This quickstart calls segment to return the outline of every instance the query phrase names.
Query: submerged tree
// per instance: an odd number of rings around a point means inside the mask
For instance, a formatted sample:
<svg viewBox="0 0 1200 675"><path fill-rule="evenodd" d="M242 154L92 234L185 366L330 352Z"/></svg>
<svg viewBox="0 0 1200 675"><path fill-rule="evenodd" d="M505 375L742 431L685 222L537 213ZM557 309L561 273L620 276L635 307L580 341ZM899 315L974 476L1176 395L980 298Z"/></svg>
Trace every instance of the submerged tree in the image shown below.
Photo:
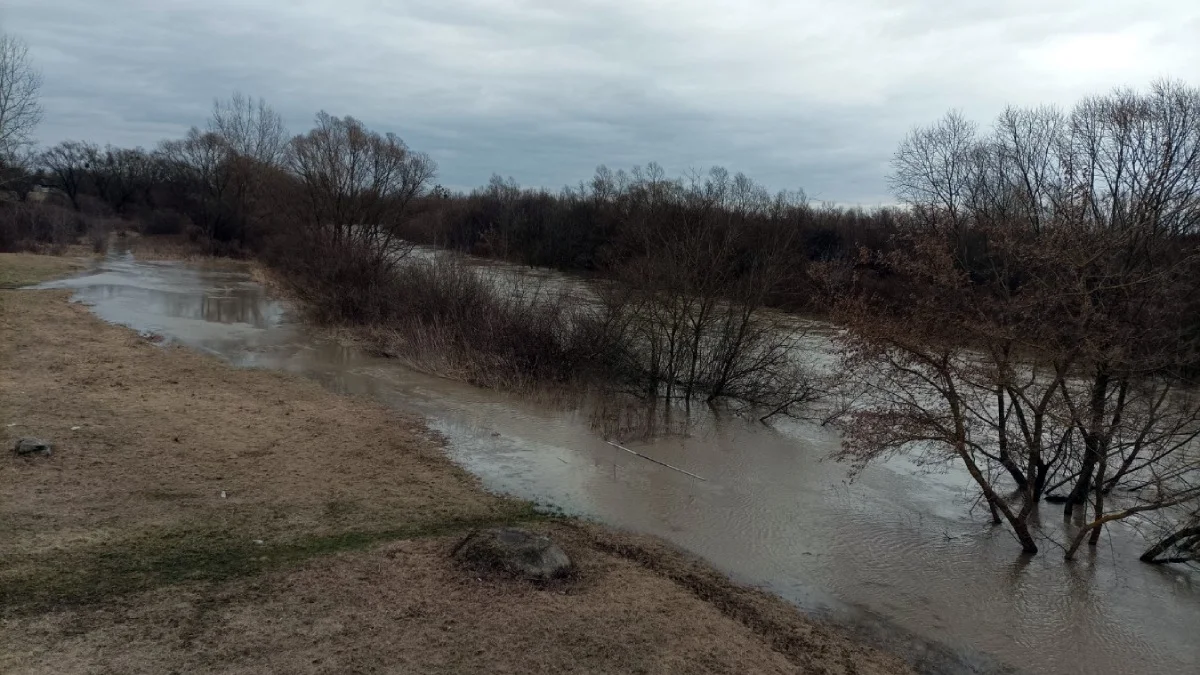
<svg viewBox="0 0 1200 675"><path fill-rule="evenodd" d="M785 281L794 229L778 226L781 211L798 206L795 194L773 197L746 177L717 168L684 182L665 180L655 166L619 190L602 171L595 182L597 199L623 200L639 205L625 207L645 219L627 226L628 244L634 253L616 271L619 300L612 309L629 335L622 369L634 383L640 396L662 402L665 410L681 402L686 411L696 402L738 401L763 418L790 412L813 396L812 379L798 360L797 332L762 311L769 296Z"/></svg>
<svg viewBox="0 0 1200 675"><path fill-rule="evenodd" d="M1070 541L1061 542L1069 558L1085 540L1095 545L1105 524L1147 512L1182 513L1199 497L1194 442L1200 431L1200 403L1189 389L1198 362L1197 283L1200 261L1196 237L1200 216L1200 92L1177 84L1159 82L1146 95L1124 91L1083 102L1066 116L1053 109L1007 110L989 136L978 137L957 115L908 137L897 156L895 184L921 226L898 239L894 251L861 267L888 274L909 293L900 300L865 291L842 296L838 308L849 329L842 339L845 366L868 394L842 419L847 436L842 455L861 464L893 451L961 462L974 479L997 522L1007 522L1027 553L1038 550L1030 520L1042 497L1064 502L1066 517L1079 520Z"/></svg>

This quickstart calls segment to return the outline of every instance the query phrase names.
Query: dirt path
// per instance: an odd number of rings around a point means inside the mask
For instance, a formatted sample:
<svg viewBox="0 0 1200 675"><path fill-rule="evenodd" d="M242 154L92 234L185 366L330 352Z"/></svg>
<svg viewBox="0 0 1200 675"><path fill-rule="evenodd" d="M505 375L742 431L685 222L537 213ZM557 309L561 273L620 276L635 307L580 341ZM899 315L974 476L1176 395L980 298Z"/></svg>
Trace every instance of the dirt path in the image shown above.
<svg viewBox="0 0 1200 675"><path fill-rule="evenodd" d="M39 436L56 443L49 458L18 458L6 449L0 456L0 671L18 673L149 672L501 672L892 673L906 670L893 658L857 644L834 629L808 621L777 598L733 585L710 569L649 539L627 536L590 525L538 516L526 503L490 495L444 457L438 442L416 421L367 401L332 395L310 381L263 371L241 370L179 347L163 347L122 328L102 323L59 291L0 291L0 436L8 448L18 436ZM517 523L552 533L580 565L578 579L551 587L480 577L457 567L446 555L468 529L489 523ZM18 264L0 257L14 282L63 271L63 265L28 258Z"/></svg>

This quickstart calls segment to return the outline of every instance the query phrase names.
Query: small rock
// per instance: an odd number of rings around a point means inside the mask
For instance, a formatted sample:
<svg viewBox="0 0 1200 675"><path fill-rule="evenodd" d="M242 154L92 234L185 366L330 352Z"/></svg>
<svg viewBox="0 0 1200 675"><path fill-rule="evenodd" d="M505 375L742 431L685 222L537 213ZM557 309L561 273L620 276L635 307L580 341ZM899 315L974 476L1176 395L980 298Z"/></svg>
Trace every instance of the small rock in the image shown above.
<svg viewBox="0 0 1200 675"><path fill-rule="evenodd" d="M532 580L544 581L567 576L573 569L571 560L563 550L548 537L518 528L497 528L488 530L471 532L456 548L453 554L457 560L474 568L500 572Z"/></svg>
<svg viewBox="0 0 1200 675"><path fill-rule="evenodd" d="M50 456L52 449L52 444L46 441L34 438L21 438L16 443L14 447L14 452L19 456L39 455L46 456Z"/></svg>

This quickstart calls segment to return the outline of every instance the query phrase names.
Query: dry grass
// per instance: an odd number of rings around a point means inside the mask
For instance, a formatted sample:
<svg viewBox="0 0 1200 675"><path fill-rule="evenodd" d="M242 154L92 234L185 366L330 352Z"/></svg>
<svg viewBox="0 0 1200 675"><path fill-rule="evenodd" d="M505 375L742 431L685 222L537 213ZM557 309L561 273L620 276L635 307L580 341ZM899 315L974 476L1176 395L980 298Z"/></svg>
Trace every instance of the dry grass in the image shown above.
<svg viewBox="0 0 1200 675"><path fill-rule="evenodd" d="M330 395L308 381L265 372L235 369L180 347L164 348L93 319L83 307L67 304L62 292L8 292L0 348L0 399L6 442L27 434L55 441L57 453L47 461L12 460L0 480L0 550L7 560L57 555L63 548L94 545L157 531L179 538L190 531L219 531L232 538L273 541L436 524L453 518L482 519L524 509L520 504L490 496L442 459L438 443L424 432L419 422L362 401Z"/></svg>
<svg viewBox="0 0 1200 675"><path fill-rule="evenodd" d="M74 257L59 257L20 253L0 253L0 288L16 288L67 275L83 267L86 262Z"/></svg>
<svg viewBox="0 0 1200 675"><path fill-rule="evenodd" d="M0 671L17 673L154 672L704 672L775 672L890 673L903 669L896 660L857 645L836 630L808 621L779 599L733 585L706 567L647 540L637 540L586 524L550 521L533 513L527 504L488 494L447 459L420 423L369 402L330 394L307 380L262 371L238 370L182 348L164 348L96 319L58 292L4 291L0 330L0 423L5 443L26 434L56 442L50 458L0 457ZM495 521L548 529L577 561L581 573L569 583L543 586L478 577L454 565L446 554L467 529Z"/></svg>
<svg viewBox="0 0 1200 675"><path fill-rule="evenodd" d="M190 241L185 235L143 235L129 230L113 244L120 248L129 250L136 258L151 260L198 260L209 259L213 257L202 244Z"/></svg>
<svg viewBox="0 0 1200 675"><path fill-rule="evenodd" d="M717 609L627 561L599 556L583 556L582 573L589 581L565 588L547 588L475 577L445 563L450 540L400 541L363 554L326 557L296 570L234 581L216 589L191 585L149 593L123 606L44 614L20 625L20 634L1 637L0 669L21 665L30 672L80 672L87 668L108 672L419 672L423 673L696 672L795 672L785 656L765 648L751 631L724 618ZM64 635L51 653L36 654L29 640L44 635ZM119 644L137 645L135 649L104 649Z"/></svg>

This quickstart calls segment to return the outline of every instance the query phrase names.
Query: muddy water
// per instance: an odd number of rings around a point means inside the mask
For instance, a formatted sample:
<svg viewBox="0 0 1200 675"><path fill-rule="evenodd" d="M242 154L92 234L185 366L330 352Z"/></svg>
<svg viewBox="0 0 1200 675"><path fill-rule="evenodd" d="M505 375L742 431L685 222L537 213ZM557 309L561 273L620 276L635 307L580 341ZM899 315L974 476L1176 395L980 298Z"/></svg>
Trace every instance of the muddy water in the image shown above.
<svg viewBox="0 0 1200 675"><path fill-rule="evenodd" d="M309 333L238 266L140 262L117 254L84 275L48 286L70 288L102 318L221 356L236 365L277 369L309 376L338 391L370 395L423 417L448 439L451 456L483 478L486 485L624 527L660 535L704 557L742 581L762 585L812 611L838 620L905 654L927 672L988 672L1012 667L1034 673L1196 673L1200 665L1200 577L1188 571L1150 568L1135 562L1141 542L1128 530L1114 527L1092 556L1065 565L1051 543L1038 558L1022 562L1009 535L988 525L985 512L973 511L966 477L955 471L928 473L902 460L871 468L851 483L844 468L823 459L839 442L834 434L815 426L791 422L770 428L733 419L706 420L688 434L629 446L706 479L692 478L608 446L595 430L589 416L413 372L391 361L371 357ZM1050 512L1044 515L1043 532L1061 537L1061 522Z"/></svg>

